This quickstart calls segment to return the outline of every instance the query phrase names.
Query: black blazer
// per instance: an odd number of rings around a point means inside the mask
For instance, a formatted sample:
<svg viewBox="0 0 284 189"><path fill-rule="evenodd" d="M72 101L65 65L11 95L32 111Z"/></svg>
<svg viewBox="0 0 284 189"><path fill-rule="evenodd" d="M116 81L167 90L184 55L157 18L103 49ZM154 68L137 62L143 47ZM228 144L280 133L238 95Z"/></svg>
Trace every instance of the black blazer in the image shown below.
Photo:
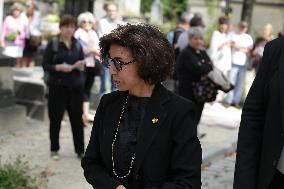
<svg viewBox="0 0 284 189"><path fill-rule="evenodd" d="M201 76L207 75L212 69L211 61L205 50L201 50L198 52L188 45L180 54L177 60L176 68L177 76L179 82L178 89L178 94L186 98L191 100L195 100L193 96L193 91L192 82L195 81L199 81L201 78Z"/></svg>
<svg viewBox="0 0 284 189"><path fill-rule="evenodd" d="M201 189L201 147L197 135L196 127L193 121L194 115L194 106L191 102L180 97L169 91L159 84L155 88L147 106L143 123L139 131L139 136L136 149L136 157L133 170L134 183L135 187L126 186L127 189L157 188L168 189L178 188L181 189ZM93 129L91 135L90 141L86 151L85 156L82 160L82 165L86 179L95 189L114 189L120 184L113 175L112 171L111 146L123 104L128 93L117 91L103 96L100 103L95 116ZM156 123L151 120L154 118L158 119Z"/></svg>
<svg viewBox="0 0 284 189"><path fill-rule="evenodd" d="M284 119L284 64L284 36L271 42L266 45L262 62L258 73L252 85L244 105L239 133L236 163L234 181L234 189L268 189L276 169L277 164L284 144Z"/></svg>

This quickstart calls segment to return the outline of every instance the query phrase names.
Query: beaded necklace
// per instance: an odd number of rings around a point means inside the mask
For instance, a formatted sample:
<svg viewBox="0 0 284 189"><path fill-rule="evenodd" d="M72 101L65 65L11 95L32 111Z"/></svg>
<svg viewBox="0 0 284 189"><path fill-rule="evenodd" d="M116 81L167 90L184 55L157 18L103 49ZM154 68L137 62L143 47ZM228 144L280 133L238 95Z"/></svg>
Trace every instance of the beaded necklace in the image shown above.
<svg viewBox="0 0 284 189"><path fill-rule="evenodd" d="M121 113L119 119L117 126L117 128L113 139L112 146L112 169L113 173L117 178L122 179L123 179L130 175L132 169L134 164L135 157L135 153L132 155L129 169L127 173L125 175L121 176L118 175L115 169L114 154L114 150L115 142L117 141L117 137L120 126L121 120L125 110L125 107L128 101L128 97L129 97L128 95L123 105Z"/></svg>

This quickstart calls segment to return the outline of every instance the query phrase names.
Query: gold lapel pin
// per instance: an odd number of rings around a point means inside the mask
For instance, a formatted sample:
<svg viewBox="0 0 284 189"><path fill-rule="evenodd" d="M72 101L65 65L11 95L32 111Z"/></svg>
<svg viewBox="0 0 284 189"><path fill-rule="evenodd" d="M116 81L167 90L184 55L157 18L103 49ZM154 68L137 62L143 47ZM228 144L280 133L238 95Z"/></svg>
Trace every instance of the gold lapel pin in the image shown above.
<svg viewBox="0 0 284 189"><path fill-rule="evenodd" d="M157 118L153 118L152 121L153 125L154 124L158 122L158 119Z"/></svg>

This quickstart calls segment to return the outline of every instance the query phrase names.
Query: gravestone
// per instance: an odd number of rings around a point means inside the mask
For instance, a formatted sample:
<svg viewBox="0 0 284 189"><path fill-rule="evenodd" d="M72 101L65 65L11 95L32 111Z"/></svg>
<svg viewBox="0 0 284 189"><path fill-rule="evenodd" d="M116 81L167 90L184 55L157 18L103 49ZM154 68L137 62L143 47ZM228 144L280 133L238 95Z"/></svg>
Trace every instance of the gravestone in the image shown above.
<svg viewBox="0 0 284 189"><path fill-rule="evenodd" d="M163 5L160 0L155 0L151 6L151 22L158 23L158 24L162 24L163 22Z"/></svg>
<svg viewBox="0 0 284 189"><path fill-rule="evenodd" d="M42 67L36 66L38 67L26 68L13 68L14 74L14 81L15 85L14 89L15 93L15 100L17 104L19 104L24 105L27 109L27 115L28 117L42 121L46 121L47 119L47 113L46 98L45 98L47 91L46 92L46 87L43 81L43 72Z"/></svg>
<svg viewBox="0 0 284 189"><path fill-rule="evenodd" d="M0 134L5 133L3 132L11 131L24 127L25 123L26 115L26 111L25 107L17 105L15 103L14 89L13 74L12 67L15 63L14 59L4 56L0 54Z"/></svg>

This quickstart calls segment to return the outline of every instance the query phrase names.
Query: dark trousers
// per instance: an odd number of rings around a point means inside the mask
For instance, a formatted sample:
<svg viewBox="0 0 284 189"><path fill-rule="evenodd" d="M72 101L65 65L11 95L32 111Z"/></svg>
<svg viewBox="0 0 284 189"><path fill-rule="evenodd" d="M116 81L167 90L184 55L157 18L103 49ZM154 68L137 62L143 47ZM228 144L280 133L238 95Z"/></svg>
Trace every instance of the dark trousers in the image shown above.
<svg viewBox="0 0 284 189"><path fill-rule="evenodd" d="M86 67L85 72L85 78L84 95L84 99L82 99L86 102L88 102L90 97L91 90L94 82L95 77L97 74L97 72L94 67Z"/></svg>
<svg viewBox="0 0 284 189"><path fill-rule="evenodd" d="M284 188L284 174L283 174L277 170L276 170L275 174L271 182L269 189L277 189Z"/></svg>
<svg viewBox="0 0 284 189"><path fill-rule="evenodd" d="M68 88L60 86L49 86L48 105L48 111L50 122L50 131L51 151L57 151L60 149L59 140L59 135L61 124L62 119L64 114L64 111L67 110L69 117L71 125L75 150L75 152L79 154L84 152L84 134L82 118L82 110L83 94L83 90L81 89Z"/></svg>
<svg viewBox="0 0 284 189"><path fill-rule="evenodd" d="M195 121L196 125L198 126L199 123L201 118L204 107L204 102L195 102L195 107L196 111L195 114L196 112Z"/></svg>

